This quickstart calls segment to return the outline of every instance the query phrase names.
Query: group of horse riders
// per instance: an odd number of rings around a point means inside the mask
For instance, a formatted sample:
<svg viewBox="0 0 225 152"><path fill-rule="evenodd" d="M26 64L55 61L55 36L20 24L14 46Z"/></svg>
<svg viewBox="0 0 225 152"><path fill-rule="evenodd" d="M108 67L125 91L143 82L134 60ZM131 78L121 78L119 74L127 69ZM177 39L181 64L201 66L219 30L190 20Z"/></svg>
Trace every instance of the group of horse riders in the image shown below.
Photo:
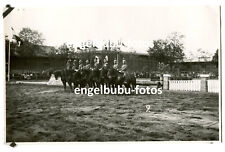
<svg viewBox="0 0 225 152"><path fill-rule="evenodd" d="M100 65L99 58L96 56L94 59L94 63L93 68L91 65L89 60L86 60L85 64L84 66L81 59L77 59L71 60L73 59L68 59L66 64L66 68L62 70L57 70L52 73L55 75L55 79L58 79L60 76L65 90L66 90L66 83L68 83L70 87L71 91L72 89L72 84L74 87L85 87L86 85L91 86L98 87L101 85L106 84L104 85L114 87L119 85L123 85L126 87L130 87L134 88L136 85L136 79L134 74L132 73L128 73L128 67L125 58L123 58L121 68L119 65L116 59L113 62L113 66L110 66L108 60L108 55L104 58L102 66Z"/></svg>
<svg viewBox="0 0 225 152"><path fill-rule="evenodd" d="M70 59L67 60L66 66L66 70L73 71L78 72L76 71L83 70L88 70L97 69L99 70L104 69L108 69L110 68L108 62L108 57L106 56L103 61L103 64L101 68L100 67L99 63L98 58L94 58L94 66L95 67L91 68L91 64L90 64L89 60L86 60L85 65L83 65L82 60L79 60L78 65L77 64L77 59L74 59L73 61ZM119 65L116 59L114 60L112 68L119 72L124 74L125 76L127 69L127 63L125 59L126 58L123 58L122 63L121 69L120 67L119 69Z"/></svg>

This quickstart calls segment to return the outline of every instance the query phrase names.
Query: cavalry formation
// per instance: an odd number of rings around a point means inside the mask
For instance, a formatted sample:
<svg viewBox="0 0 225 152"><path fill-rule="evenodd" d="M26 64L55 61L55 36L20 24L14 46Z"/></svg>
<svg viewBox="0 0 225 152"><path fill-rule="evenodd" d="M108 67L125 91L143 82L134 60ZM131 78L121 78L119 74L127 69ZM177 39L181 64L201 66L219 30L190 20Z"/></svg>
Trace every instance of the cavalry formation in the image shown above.
<svg viewBox="0 0 225 152"><path fill-rule="evenodd" d="M136 78L134 74L127 71L127 67L128 67L125 59L123 57L122 65L120 69L118 63L115 59L112 67L109 66L108 61L108 57L106 56L103 60L103 62L101 66L100 61L97 55L94 59L94 65L92 68L89 60L86 60L86 65L83 65L82 60L74 59L75 60L70 59L67 61L65 69L61 70L54 71L53 73L54 75L57 80L60 76L65 90L66 90L66 84L67 82L70 87L71 91L77 87L83 88L84 87L100 87L100 85L107 85L105 86L111 88L109 87L115 88L113 87L121 86L122 88L123 84L126 88L129 88L134 89L136 86Z"/></svg>

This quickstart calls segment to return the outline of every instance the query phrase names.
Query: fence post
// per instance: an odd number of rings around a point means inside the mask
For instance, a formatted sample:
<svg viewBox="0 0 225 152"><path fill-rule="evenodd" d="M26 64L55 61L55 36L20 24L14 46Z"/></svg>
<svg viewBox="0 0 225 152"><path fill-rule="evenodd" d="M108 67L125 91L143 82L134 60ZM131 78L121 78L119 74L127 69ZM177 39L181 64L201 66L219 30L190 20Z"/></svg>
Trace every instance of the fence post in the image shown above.
<svg viewBox="0 0 225 152"><path fill-rule="evenodd" d="M171 75L169 74L163 74L163 89L165 90L169 90L169 82Z"/></svg>
<svg viewBox="0 0 225 152"><path fill-rule="evenodd" d="M160 84L163 85L163 74L161 74L160 77Z"/></svg>
<svg viewBox="0 0 225 152"><path fill-rule="evenodd" d="M201 74L200 76L201 80L200 87L200 91L204 92L208 92L207 80L209 76L208 74Z"/></svg>

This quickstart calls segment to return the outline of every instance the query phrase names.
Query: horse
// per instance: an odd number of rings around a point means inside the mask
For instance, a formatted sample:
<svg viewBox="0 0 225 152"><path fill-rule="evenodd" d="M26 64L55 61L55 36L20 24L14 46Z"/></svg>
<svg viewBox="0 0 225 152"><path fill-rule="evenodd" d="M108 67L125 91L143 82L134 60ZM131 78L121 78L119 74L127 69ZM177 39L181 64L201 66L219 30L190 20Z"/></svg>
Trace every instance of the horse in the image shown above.
<svg viewBox="0 0 225 152"><path fill-rule="evenodd" d="M126 88L130 88L134 90L136 86L136 78L134 74L135 73L130 73L126 72L124 76L124 73L120 72L115 69L111 68L108 72L107 74L109 82L109 84L113 86L114 87L120 86L124 85Z"/></svg>
<svg viewBox="0 0 225 152"><path fill-rule="evenodd" d="M41 75L42 80L44 78L45 79L46 78L50 78L51 74L53 74L54 71L53 68L48 68L50 69L44 70L42 71L40 77Z"/></svg>
<svg viewBox="0 0 225 152"><path fill-rule="evenodd" d="M108 73L108 69L106 68L102 68L100 71L100 75L99 80L101 85L106 85L108 87L109 86L109 82L107 74Z"/></svg>
<svg viewBox="0 0 225 152"><path fill-rule="evenodd" d="M92 69L91 69L89 77L89 79L90 83L89 81L90 86L95 87L93 88L98 87L100 87L100 70L96 68Z"/></svg>
<svg viewBox="0 0 225 152"><path fill-rule="evenodd" d="M73 71L72 74L72 81L74 88L74 89L79 86L79 87L84 86L82 79L82 72L81 74L80 70L76 71Z"/></svg>
<svg viewBox="0 0 225 152"><path fill-rule="evenodd" d="M73 77L72 76L72 70L68 70L64 69L62 70L58 70L53 72L53 73L55 76L56 81L59 77L61 77L61 81L62 81L64 87L64 91L66 91L66 84L67 82L69 86L71 91L73 91L72 88Z"/></svg>
<svg viewBox="0 0 225 152"><path fill-rule="evenodd" d="M72 78L74 86L74 89L79 86L80 87L84 87L88 85L88 87L100 87L100 79L99 81L100 75L100 70L98 69L91 69L89 70L85 69L81 69L75 72L74 70L73 74L73 78Z"/></svg>
<svg viewBox="0 0 225 152"><path fill-rule="evenodd" d="M124 77L123 85L124 83L125 87L130 88L133 90L136 88L136 78L134 73L129 73L127 72Z"/></svg>
<svg viewBox="0 0 225 152"><path fill-rule="evenodd" d="M118 86L118 79L121 79L119 78L118 77L118 71L116 69L112 68L110 68L107 73L108 80L109 86L112 86L113 88Z"/></svg>
<svg viewBox="0 0 225 152"><path fill-rule="evenodd" d="M81 74L81 87L84 87L88 85L88 87L91 87L92 86L91 71L92 70L86 69L81 69L83 70L79 70Z"/></svg>

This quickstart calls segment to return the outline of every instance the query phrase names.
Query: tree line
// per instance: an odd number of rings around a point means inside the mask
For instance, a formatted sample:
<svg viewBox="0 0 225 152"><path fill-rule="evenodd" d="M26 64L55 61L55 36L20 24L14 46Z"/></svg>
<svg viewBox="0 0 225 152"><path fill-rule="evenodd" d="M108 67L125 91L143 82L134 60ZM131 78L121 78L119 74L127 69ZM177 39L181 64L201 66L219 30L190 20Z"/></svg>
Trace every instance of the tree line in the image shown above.
<svg viewBox="0 0 225 152"><path fill-rule="evenodd" d="M156 40L153 41L153 46L148 48L147 52L148 52L151 61L151 58L157 62L158 62L158 70L160 71L164 71L169 70L171 64L177 62L182 62L185 57L184 50L184 45L183 40L185 36L177 32L173 32L175 33L172 33L164 39L160 39ZM37 54L46 54L46 52L43 48L44 43L45 39L43 38L43 34L35 30L33 30L29 28L23 28L19 33L16 38L22 40L22 45L12 44L11 48L13 54L18 54L22 56L34 56ZM48 55L53 56L60 56L67 57L73 55L76 49L73 45L68 45L65 43L58 48L57 49L53 47L48 51ZM213 57L212 62L218 62L218 49L217 49Z"/></svg>

